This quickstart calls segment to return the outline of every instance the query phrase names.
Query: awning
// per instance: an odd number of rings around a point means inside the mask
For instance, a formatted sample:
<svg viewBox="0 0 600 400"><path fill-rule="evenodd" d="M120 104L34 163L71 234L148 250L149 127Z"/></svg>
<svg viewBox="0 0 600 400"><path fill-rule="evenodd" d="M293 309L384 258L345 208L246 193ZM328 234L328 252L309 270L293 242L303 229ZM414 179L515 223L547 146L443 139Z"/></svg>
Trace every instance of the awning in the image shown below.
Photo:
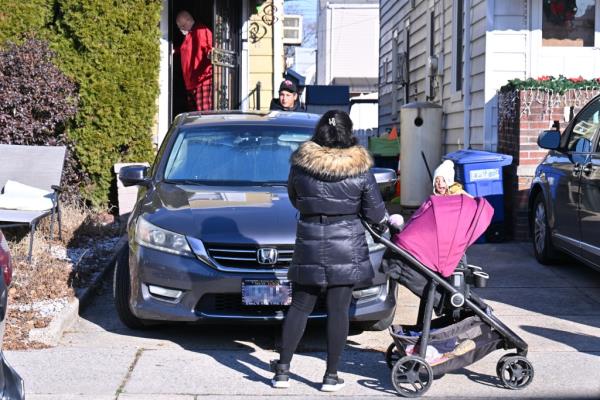
<svg viewBox="0 0 600 400"><path fill-rule="evenodd" d="M351 93L364 92L362 93L371 92L376 92L378 89L378 77L335 77L332 82L333 85L345 85L349 86Z"/></svg>

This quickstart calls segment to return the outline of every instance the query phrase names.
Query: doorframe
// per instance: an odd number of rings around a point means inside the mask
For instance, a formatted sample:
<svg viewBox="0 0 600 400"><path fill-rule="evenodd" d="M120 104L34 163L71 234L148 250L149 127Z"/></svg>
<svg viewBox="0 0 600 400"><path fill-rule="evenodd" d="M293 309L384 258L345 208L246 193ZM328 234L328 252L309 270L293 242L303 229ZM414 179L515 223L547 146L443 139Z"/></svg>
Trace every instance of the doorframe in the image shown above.
<svg viewBox="0 0 600 400"><path fill-rule="evenodd" d="M171 37L169 23L172 11L170 0L162 0L162 5L160 21L160 42L159 49L160 53L159 76L158 114L157 119L157 131L153 139L154 144L158 147L162 142L168 130L172 116L172 103L171 99L172 93L172 67L173 59L172 50L173 46L169 39Z"/></svg>
<svg viewBox="0 0 600 400"><path fill-rule="evenodd" d="M160 32L159 45L160 58L158 79L159 83L159 92L157 100L157 118L156 129L152 139L154 144L159 147L167 133L173 118L173 103L172 99L173 93L173 44L171 40L174 32L174 28L170 23L173 18L173 2L176 0L162 0L162 5L159 28ZM249 76L248 22L250 17L249 0L241 0L240 27L240 37L238 74L237 97L241 99L248 92ZM241 109L249 109L248 100L242 103Z"/></svg>

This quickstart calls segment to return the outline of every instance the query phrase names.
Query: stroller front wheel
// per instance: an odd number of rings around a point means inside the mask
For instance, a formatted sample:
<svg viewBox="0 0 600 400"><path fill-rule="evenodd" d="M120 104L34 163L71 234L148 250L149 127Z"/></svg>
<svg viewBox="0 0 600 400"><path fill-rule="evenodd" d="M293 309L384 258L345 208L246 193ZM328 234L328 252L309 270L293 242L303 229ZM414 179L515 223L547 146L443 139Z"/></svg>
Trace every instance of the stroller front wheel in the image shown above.
<svg viewBox="0 0 600 400"><path fill-rule="evenodd" d="M502 356L497 365L496 372L505 387L515 390L519 390L524 388L530 384L534 376L534 369L532 364L527 358L513 354Z"/></svg>
<svg viewBox="0 0 600 400"><path fill-rule="evenodd" d="M433 381L433 375L432 368L423 358L415 356L407 356L401 358L395 363L391 373L392 383L399 395L403 397L413 398L421 396L429 389Z"/></svg>

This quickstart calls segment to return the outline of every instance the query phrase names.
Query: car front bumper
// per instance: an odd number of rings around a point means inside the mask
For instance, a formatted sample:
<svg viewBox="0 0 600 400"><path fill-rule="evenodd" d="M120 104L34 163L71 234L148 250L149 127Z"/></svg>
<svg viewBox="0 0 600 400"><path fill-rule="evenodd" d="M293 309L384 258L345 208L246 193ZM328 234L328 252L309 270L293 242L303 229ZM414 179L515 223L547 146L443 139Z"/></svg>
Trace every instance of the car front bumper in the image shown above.
<svg viewBox="0 0 600 400"><path fill-rule="evenodd" d="M129 261L131 276L131 287L130 306L134 315L143 320L194 322L259 321L278 321L283 320L287 306L247 306L242 304L241 287L243 279L255 279L274 280L285 276L285 270L262 273L250 270L241 272L226 272L218 270L195 258L179 256L132 244L130 248ZM375 273L373 281L361 286L379 287L367 296L356 298L359 292L355 290L350 309L350 321L376 321L389 317L394 311L396 303L396 282L387 280L378 270L384 250L371 255ZM311 315L310 319L322 319L327 317L324 298L320 298ZM156 295L158 287L160 292L167 293L171 297Z"/></svg>

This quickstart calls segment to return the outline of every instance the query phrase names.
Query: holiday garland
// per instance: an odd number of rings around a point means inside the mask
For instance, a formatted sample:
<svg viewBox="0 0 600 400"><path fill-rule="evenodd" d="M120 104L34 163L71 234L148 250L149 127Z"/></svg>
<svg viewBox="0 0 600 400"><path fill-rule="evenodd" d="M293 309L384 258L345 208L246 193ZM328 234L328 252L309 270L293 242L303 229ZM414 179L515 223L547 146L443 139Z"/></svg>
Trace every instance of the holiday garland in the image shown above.
<svg viewBox="0 0 600 400"><path fill-rule="evenodd" d="M536 78L538 79L530 78L523 80L519 79L509 80L508 83L500 88L500 92L508 92L527 89L537 89L550 91L556 94L562 94L571 89L582 89L587 90L596 89L600 89L600 78L586 79L580 76L568 78L560 74L556 79L554 76L543 76Z"/></svg>

